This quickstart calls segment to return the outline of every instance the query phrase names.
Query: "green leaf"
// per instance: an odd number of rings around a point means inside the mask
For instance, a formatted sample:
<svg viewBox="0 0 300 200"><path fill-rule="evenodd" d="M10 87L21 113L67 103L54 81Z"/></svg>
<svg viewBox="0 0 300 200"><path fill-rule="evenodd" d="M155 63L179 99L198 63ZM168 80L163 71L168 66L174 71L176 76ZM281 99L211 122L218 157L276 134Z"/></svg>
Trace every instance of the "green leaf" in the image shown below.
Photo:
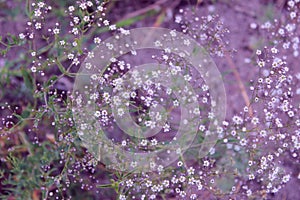
<svg viewBox="0 0 300 200"><path fill-rule="evenodd" d="M45 84L44 87L47 87L52 84L52 83L58 79L58 76L57 75L53 75Z"/></svg>
<svg viewBox="0 0 300 200"><path fill-rule="evenodd" d="M7 54L7 49L1 51L1 55L4 56Z"/></svg>
<svg viewBox="0 0 300 200"><path fill-rule="evenodd" d="M117 28L118 27L122 27L131 25L136 22L141 20L146 17L145 15L141 15L141 16L132 17L132 18L125 19L116 23Z"/></svg>
<svg viewBox="0 0 300 200"><path fill-rule="evenodd" d="M38 50L37 55L40 55L44 53L49 51L53 46L54 48L54 43L52 43L48 44L48 45L43 47ZM45 38L45 36L43 36L43 40L44 39L48 40L50 38Z"/></svg>
<svg viewBox="0 0 300 200"><path fill-rule="evenodd" d="M113 188L113 185L111 184L104 184L102 185L98 185L95 187L100 188Z"/></svg>
<svg viewBox="0 0 300 200"><path fill-rule="evenodd" d="M56 63L58 67L61 72L61 73L66 74L66 70L59 60L57 59L56 58Z"/></svg>
<svg viewBox="0 0 300 200"><path fill-rule="evenodd" d="M23 117L22 116L15 113L12 115L16 117L20 120L23 120Z"/></svg>
<svg viewBox="0 0 300 200"><path fill-rule="evenodd" d="M32 77L25 68L21 68L21 71L25 85L28 89L32 91L33 89L33 79Z"/></svg>
<svg viewBox="0 0 300 200"><path fill-rule="evenodd" d="M22 112L21 117L24 118L28 118L30 115L30 110L26 109Z"/></svg>

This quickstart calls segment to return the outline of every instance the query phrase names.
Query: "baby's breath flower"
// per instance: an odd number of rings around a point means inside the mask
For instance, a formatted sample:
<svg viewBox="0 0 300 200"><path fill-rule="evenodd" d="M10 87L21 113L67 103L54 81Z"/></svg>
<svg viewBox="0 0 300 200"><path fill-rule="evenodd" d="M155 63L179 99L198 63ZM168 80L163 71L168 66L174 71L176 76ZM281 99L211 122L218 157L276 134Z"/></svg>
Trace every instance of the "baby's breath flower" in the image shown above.
<svg viewBox="0 0 300 200"><path fill-rule="evenodd" d="M89 22L90 21L90 17L88 16L84 16L83 19L85 22Z"/></svg>
<svg viewBox="0 0 300 200"><path fill-rule="evenodd" d="M20 39L24 39L25 37L26 36L22 33L20 33L19 36Z"/></svg>
<svg viewBox="0 0 300 200"><path fill-rule="evenodd" d="M105 26L109 26L110 22L108 20L104 20L103 23Z"/></svg>
<svg viewBox="0 0 300 200"><path fill-rule="evenodd" d="M183 162L182 161L178 161L177 164L178 168L179 167L183 166Z"/></svg>
<svg viewBox="0 0 300 200"><path fill-rule="evenodd" d="M71 13L72 12L75 10L75 7L73 6L69 6L68 9Z"/></svg>
<svg viewBox="0 0 300 200"><path fill-rule="evenodd" d="M258 64L259 67L264 67L265 66L265 62L263 61L259 61Z"/></svg>
<svg viewBox="0 0 300 200"><path fill-rule="evenodd" d="M147 140L143 139L140 144L143 146L146 146L148 142Z"/></svg>
<svg viewBox="0 0 300 200"><path fill-rule="evenodd" d="M206 160L203 162L203 166L208 167L209 165L210 164L208 160Z"/></svg>
<svg viewBox="0 0 300 200"><path fill-rule="evenodd" d="M60 29L56 28L54 30L53 28L53 33L56 35L60 33Z"/></svg>
<svg viewBox="0 0 300 200"><path fill-rule="evenodd" d="M232 119L235 124L239 125L243 123L243 119L242 118L238 116L234 116Z"/></svg>
<svg viewBox="0 0 300 200"><path fill-rule="evenodd" d="M31 69L31 70L34 74L37 70L35 66L32 66Z"/></svg>
<svg viewBox="0 0 300 200"><path fill-rule="evenodd" d="M252 124L255 125L259 124L259 118L255 117L253 117L251 121Z"/></svg>
<svg viewBox="0 0 300 200"><path fill-rule="evenodd" d="M42 28L42 27L41 23L37 22L35 25L35 29L38 30Z"/></svg>
<svg viewBox="0 0 300 200"><path fill-rule="evenodd" d="M101 43L101 39L99 37L95 37L94 40L95 45L96 44L100 44Z"/></svg>
<svg viewBox="0 0 300 200"><path fill-rule="evenodd" d="M104 7L103 6L99 6L98 5L97 10L102 12L104 9Z"/></svg>
<svg viewBox="0 0 300 200"><path fill-rule="evenodd" d="M40 9L36 9L38 10L34 10L34 16L36 17L40 17L42 13Z"/></svg>
<svg viewBox="0 0 300 200"><path fill-rule="evenodd" d="M116 30L117 26L116 28L116 25L110 25L109 28L111 30Z"/></svg>
<svg viewBox="0 0 300 200"><path fill-rule="evenodd" d="M100 117L101 116L101 112L100 111L96 111L94 115L96 116L94 117Z"/></svg>
<svg viewBox="0 0 300 200"><path fill-rule="evenodd" d="M63 46L67 43L63 40L62 40L58 43L62 46Z"/></svg>
<svg viewBox="0 0 300 200"><path fill-rule="evenodd" d="M75 47L78 45L76 41L75 41L71 44Z"/></svg>

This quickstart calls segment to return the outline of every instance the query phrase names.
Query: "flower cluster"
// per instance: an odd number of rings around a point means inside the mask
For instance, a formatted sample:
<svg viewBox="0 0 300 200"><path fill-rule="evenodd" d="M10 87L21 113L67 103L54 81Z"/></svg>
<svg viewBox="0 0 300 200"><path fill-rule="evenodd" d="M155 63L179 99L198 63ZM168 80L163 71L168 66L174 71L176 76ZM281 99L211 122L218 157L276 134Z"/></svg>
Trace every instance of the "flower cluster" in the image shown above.
<svg viewBox="0 0 300 200"><path fill-rule="evenodd" d="M1 148L0 166L1 189L7 199L71 199L84 191L90 197L129 199L199 199L212 198L235 199L268 199L273 195L279 193L292 178L300 179L300 174L286 163L299 164L300 142L300 73L294 70L295 59L299 57L299 42L300 0L288 0L281 18L267 21L260 24L251 23L250 27L262 33L264 45L253 52L253 71L258 72L249 85L250 104L225 119L213 130L209 130L210 120L215 118L212 108L214 103L209 85L188 60L185 53L175 54L175 50L164 46L165 42L164 37L155 39L154 46L163 50L144 51L135 49L136 41L125 44L127 54L110 58L108 65L103 66L90 62L119 48L116 44L104 40L105 34L112 35L116 40L131 35L132 31L124 25L139 18L134 17L125 22L117 23L107 17L108 11L115 2L81 0L74 2L61 10L57 4L38 1L25 6L27 18L24 31L0 39L0 48L4 47L5 67L0 66L1 101L0 144ZM192 48L194 40L198 42L213 56L217 56L222 59L228 49L228 44L225 40L229 30L225 27L226 21L215 14L214 5L208 5L208 14L189 8L181 9L175 14L173 22L178 25L181 32L193 38L181 40L182 48ZM190 130L196 124L196 135L188 150L175 145L166 154L174 153L179 158L167 166L160 164L170 158L164 157L149 161L149 171L119 171L105 163L108 153L114 154L119 166L130 165L130 169L138 169L139 162L129 162L117 153L125 151L148 154L165 149L166 145L183 143L185 138L175 135L190 123ZM71 90L80 65L84 72L96 71L91 76L85 77L82 87L84 94ZM217 136L217 144L208 150L207 156L200 157L199 149L212 133ZM143 59L156 63L155 67L136 68ZM103 143L103 138L107 138L119 149L110 149L108 143ZM106 50L100 55L89 50L102 47ZM172 39L177 37L175 29L167 33ZM93 105L92 111L86 115L85 105ZM87 144L86 140L94 130L95 135ZM62 16L53 19L54 11ZM75 110L82 115L76 120ZM105 151L99 150L100 144L104 146ZM148 38L142 38L146 43ZM188 135L190 131L183 130Z"/></svg>

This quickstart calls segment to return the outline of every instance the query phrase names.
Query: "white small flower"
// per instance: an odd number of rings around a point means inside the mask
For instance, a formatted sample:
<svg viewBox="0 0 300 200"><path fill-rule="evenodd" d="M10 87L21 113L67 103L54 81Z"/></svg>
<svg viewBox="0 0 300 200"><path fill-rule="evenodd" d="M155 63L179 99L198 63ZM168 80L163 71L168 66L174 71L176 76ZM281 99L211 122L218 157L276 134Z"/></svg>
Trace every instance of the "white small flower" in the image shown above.
<svg viewBox="0 0 300 200"><path fill-rule="evenodd" d="M91 63L86 63L85 65L86 69L91 69L92 65Z"/></svg>
<svg viewBox="0 0 300 200"><path fill-rule="evenodd" d="M203 91L208 91L209 89L208 85L203 85L202 88Z"/></svg>
<svg viewBox="0 0 300 200"><path fill-rule="evenodd" d="M69 6L68 8L69 12L73 12L75 10L74 6Z"/></svg>
<svg viewBox="0 0 300 200"><path fill-rule="evenodd" d="M129 35L130 33L130 31L123 28L121 28L118 30L122 33L121 34L125 35Z"/></svg>
<svg viewBox="0 0 300 200"><path fill-rule="evenodd" d="M106 27L107 26L111 23L107 20L104 20L103 23Z"/></svg>
<svg viewBox="0 0 300 200"><path fill-rule="evenodd" d="M53 31L54 34L56 35L60 33L60 30L57 28L56 27Z"/></svg>
<svg viewBox="0 0 300 200"><path fill-rule="evenodd" d="M37 70L35 66L32 66L31 69L31 70L34 74Z"/></svg>
<svg viewBox="0 0 300 200"><path fill-rule="evenodd" d="M278 48L277 50L274 46L272 49L271 47L271 52L274 54L278 53Z"/></svg>
<svg viewBox="0 0 300 200"><path fill-rule="evenodd" d="M184 181L185 183L186 178L184 176L180 176L179 179L179 181L183 183Z"/></svg>
<svg viewBox="0 0 300 200"><path fill-rule="evenodd" d="M110 25L109 28L111 30L116 30L117 26L116 28L116 25Z"/></svg>
<svg viewBox="0 0 300 200"><path fill-rule="evenodd" d="M175 30L171 30L170 33L171 36L174 37L176 36L176 31Z"/></svg>
<svg viewBox="0 0 300 200"><path fill-rule="evenodd" d="M184 76L184 79L187 81L189 81L193 78L188 74Z"/></svg>
<svg viewBox="0 0 300 200"><path fill-rule="evenodd" d="M41 9L38 9L34 11L35 18L36 17L40 17L42 13L40 10Z"/></svg>
<svg viewBox="0 0 300 200"><path fill-rule="evenodd" d="M180 23L182 20L182 16L178 15L176 16L175 17L175 23Z"/></svg>
<svg viewBox="0 0 300 200"><path fill-rule="evenodd" d="M293 116L294 118L294 112L293 111L289 111L288 114L288 116L292 118Z"/></svg>
<svg viewBox="0 0 300 200"><path fill-rule="evenodd" d="M170 130L170 125L169 124L165 124L163 128L164 130L164 132L169 132Z"/></svg>
<svg viewBox="0 0 300 200"><path fill-rule="evenodd" d="M123 116L125 112L124 113L124 109L120 108L119 107L118 111L117 111L119 116Z"/></svg>
<svg viewBox="0 0 300 200"><path fill-rule="evenodd" d="M280 35L284 35L285 31L284 29L280 28L278 31L278 32Z"/></svg>
<svg viewBox="0 0 300 200"><path fill-rule="evenodd" d="M193 175L195 171L196 170L192 167L190 167L187 171L189 175Z"/></svg>
<svg viewBox="0 0 300 200"><path fill-rule="evenodd" d="M254 180L255 178L254 174L251 174L248 176L249 180Z"/></svg>
<svg viewBox="0 0 300 200"><path fill-rule="evenodd" d="M285 183L287 183L290 179L290 175L288 175L290 174L286 175L282 178L282 182Z"/></svg>
<svg viewBox="0 0 300 200"><path fill-rule="evenodd" d="M244 137L243 140L242 138L240 142L241 146L245 146L247 143L247 141Z"/></svg>
<svg viewBox="0 0 300 200"><path fill-rule="evenodd" d="M94 58L94 52L88 52L88 58Z"/></svg>
<svg viewBox="0 0 300 200"><path fill-rule="evenodd" d="M191 41L187 39L185 40L184 41L184 45L189 46L191 42L189 42Z"/></svg>
<svg viewBox="0 0 300 200"><path fill-rule="evenodd" d="M39 22L35 24L35 29L39 30L40 28L41 30L42 25L41 27L41 22L40 24Z"/></svg>
<svg viewBox="0 0 300 200"><path fill-rule="evenodd" d="M109 100L110 96L108 92L104 92L103 95L102 95L105 101Z"/></svg>
<svg viewBox="0 0 300 200"><path fill-rule="evenodd" d="M130 97L134 99L136 96L137 95L136 92L135 93L134 91L130 93Z"/></svg>
<svg viewBox="0 0 300 200"><path fill-rule="evenodd" d="M72 33L75 35L78 35L79 34L78 27L77 29L76 27L72 29Z"/></svg>
<svg viewBox="0 0 300 200"><path fill-rule="evenodd" d="M90 17L88 16L84 16L83 19L83 21L88 22L90 21Z"/></svg>
<svg viewBox="0 0 300 200"><path fill-rule="evenodd" d="M94 38L94 43L96 44L100 44L101 43L101 39L99 37L95 37L97 38Z"/></svg>
<svg viewBox="0 0 300 200"><path fill-rule="evenodd" d="M256 55L261 55L262 51L261 53L261 50L257 50L256 53Z"/></svg>
<svg viewBox="0 0 300 200"><path fill-rule="evenodd" d="M208 160L206 160L203 162L203 166L208 167L209 165L210 164Z"/></svg>
<svg viewBox="0 0 300 200"><path fill-rule="evenodd" d="M158 143L156 139L152 139L151 141L151 145L154 146L156 146Z"/></svg>
<svg viewBox="0 0 300 200"><path fill-rule="evenodd" d="M161 42L157 40L157 41L154 42L155 46L158 47L162 46L162 43Z"/></svg>
<svg viewBox="0 0 300 200"><path fill-rule="evenodd" d="M112 50L114 47L114 45L110 43L106 43L106 47L110 50Z"/></svg>
<svg viewBox="0 0 300 200"><path fill-rule="evenodd" d="M293 19L296 17L296 12L291 12L290 14L290 18Z"/></svg>
<svg viewBox="0 0 300 200"><path fill-rule="evenodd" d="M92 80L97 80L98 76L96 74L92 74L91 77Z"/></svg>
<svg viewBox="0 0 300 200"><path fill-rule="evenodd" d="M39 8L43 8L45 5L45 3L43 2L39 2L38 5Z"/></svg>
<svg viewBox="0 0 300 200"><path fill-rule="evenodd" d="M71 44L75 47L78 45L76 41L75 41Z"/></svg>
<svg viewBox="0 0 300 200"><path fill-rule="evenodd" d="M234 116L232 119L235 124L239 125L243 123L243 119L242 118L238 116Z"/></svg>
<svg viewBox="0 0 300 200"><path fill-rule="evenodd" d="M156 122L152 121L146 121L145 123L146 127L150 127L152 129L156 127Z"/></svg>
<svg viewBox="0 0 300 200"><path fill-rule="evenodd" d="M148 142L147 140L143 139L140 144L143 146L146 146Z"/></svg>
<svg viewBox="0 0 300 200"><path fill-rule="evenodd" d="M251 29L256 29L257 28L257 24L255 23L251 23L250 26Z"/></svg>
<svg viewBox="0 0 300 200"><path fill-rule="evenodd" d="M20 39L24 39L25 37L26 36L22 33L20 33L19 36Z"/></svg>
<svg viewBox="0 0 300 200"><path fill-rule="evenodd" d="M251 123L255 125L259 124L259 119L257 117L253 117L251 121Z"/></svg>
<svg viewBox="0 0 300 200"><path fill-rule="evenodd" d="M75 17L77 16L73 17L73 20L75 24L78 24L80 20L79 17Z"/></svg>
<svg viewBox="0 0 300 200"><path fill-rule="evenodd" d="M74 59L74 54L71 53L67 55L68 59L70 59L70 60Z"/></svg>
<svg viewBox="0 0 300 200"><path fill-rule="evenodd" d="M98 6L97 9L98 10L101 12L104 10L103 6Z"/></svg>
<svg viewBox="0 0 300 200"><path fill-rule="evenodd" d="M199 128L200 131L205 131L206 127L204 125L200 125Z"/></svg>
<svg viewBox="0 0 300 200"><path fill-rule="evenodd" d="M179 167L183 166L183 162L182 161L178 161L177 166Z"/></svg>
<svg viewBox="0 0 300 200"><path fill-rule="evenodd" d="M88 125L85 123L83 124L81 124L81 130L85 130L86 129Z"/></svg>
<svg viewBox="0 0 300 200"><path fill-rule="evenodd" d="M72 63L73 64L77 66L79 63L80 65L80 62L78 58L75 58ZM93 79L96 80L96 79L97 78Z"/></svg>
<svg viewBox="0 0 300 200"><path fill-rule="evenodd" d="M96 111L94 115L96 116L94 117L100 117L101 116L101 112L100 111Z"/></svg>
<svg viewBox="0 0 300 200"><path fill-rule="evenodd" d="M93 6L93 4L90 0L89 2L88 0L87 5L89 7Z"/></svg>
<svg viewBox="0 0 300 200"><path fill-rule="evenodd" d="M169 58L168 55L163 55L163 58L166 62Z"/></svg>
<svg viewBox="0 0 300 200"><path fill-rule="evenodd" d="M259 67L264 67L265 66L265 62L263 61L259 61L258 64Z"/></svg>
<svg viewBox="0 0 300 200"><path fill-rule="evenodd" d="M247 196L251 196L252 194L252 192L249 188L246 192Z"/></svg>
<svg viewBox="0 0 300 200"><path fill-rule="evenodd" d="M80 3L79 7L83 10L87 9L86 3L84 2L82 3Z"/></svg>
<svg viewBox="0 0 300 200"><path fill-rule="evenodd" d="M126 196L124 195L120 195L119 198L121 200L126 200Z"/></svg>
<svg viewBox="0 0 300 200"><path fill-rule="evenodd" d="M200 113L200 109L199 108L195 108L193 112L194 114L199 115Z"/></svg>
<svg viewBox="0 0 300 200"><path fill-rule="evenodd" d="M179 101L178 100L174 100L173 103L173 104L175 107L179 106Z"/></svg>
<svg viewBox="0 0 300 200"><path fill-rule="evenodd" d="M137 162L133 161L135 162L131 162L130 166L134 168L137 166Z"/></svg>

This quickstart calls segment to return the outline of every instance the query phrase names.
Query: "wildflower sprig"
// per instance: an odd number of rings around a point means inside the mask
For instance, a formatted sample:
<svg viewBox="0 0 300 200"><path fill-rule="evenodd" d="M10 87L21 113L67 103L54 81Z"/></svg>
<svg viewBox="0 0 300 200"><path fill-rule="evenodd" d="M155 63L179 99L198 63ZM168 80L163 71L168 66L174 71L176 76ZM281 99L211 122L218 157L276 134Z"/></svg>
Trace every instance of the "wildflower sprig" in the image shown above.
<svg viewBox="0 0 300 200"><path fill-rule="evenodd" d="M280 18L250 25L251 30L261 33L264 44L252 50L253 55L249 62L256 76L249 84L249 103L210 129L210 121L216 118L213 108L215 103L214 90L201 73L192 64L190 58L204 50L214 58L221 59L241 55L229 48L226 36L230 33L222 16L214 14L214 5L208 5L208 15L190 8L174 10L173 20L176 27L155 39L146 37L150 32L144 33L142 38L145 43L154 40L152 46L161 50L148 54L138 49L137 40L124 43L126 55L120 56L116 52L106 66L91 61L99 59L108 52L120 50L116 43L108 42L105 38L110 34L116 41L133 36L135 31L127 26L160 12L160 17L169 12L163 1L158 1L149 12L142 10L142 14L116 22L108 17L116 2L88 1L64 2L65 8L58 7L58 3L27 0L25 6L23 30L17 33L0 36L1 57L0 62L0 76L1 92L0 159L1 199L70 199L75 198L156 199L202 199L208 196L240 199L260 198L267 199L281 191L291 179L300 177L286 165L286 161L298 165L300 142L300 119L299 114L300 74L293 69L294 59L299 57L299 0L288 0ZM167 156L160 160L149 159L148 169L132 158L130 163L122 152L131 152L135 159L140 152L146 156L154 152L166 150L166 145L172 145L169 150L176 159L169 163ZM89 72L99 67L104 70L98 71L87 78L87 82L98 86L94 88L84 82L85 96L77 92L74 82L80 72L80 67ZM205 49L194 48L191 54L187 51L180 52L166 45L181 42L180 48L190 50L195 40ZM144 71L134 70L142 59L148 59L158 64L150 70L144 66ZM104 137L120 148L111 150L109 146L99 147ZM85 106L95 102L92 112L85 116ZM97 130L90 141L85 141L90 130ZM191 144L183 145L187 138L195 133ZM209 148L204 156L199 151L203 145ZM192 39L178 40L181 32ZM92 49L105 47L101 55ZM115 160L112 165L107 160L111 154ZM183 129L187 137L177 135ZM217 144L206 146L205 142L213 142ZM213 135L216 140L204 140ZM186 124L190 124L189 129L181 128ZM185 87L176 87L182 83ZM132 126L125 126L130 121Z"/></svg>

